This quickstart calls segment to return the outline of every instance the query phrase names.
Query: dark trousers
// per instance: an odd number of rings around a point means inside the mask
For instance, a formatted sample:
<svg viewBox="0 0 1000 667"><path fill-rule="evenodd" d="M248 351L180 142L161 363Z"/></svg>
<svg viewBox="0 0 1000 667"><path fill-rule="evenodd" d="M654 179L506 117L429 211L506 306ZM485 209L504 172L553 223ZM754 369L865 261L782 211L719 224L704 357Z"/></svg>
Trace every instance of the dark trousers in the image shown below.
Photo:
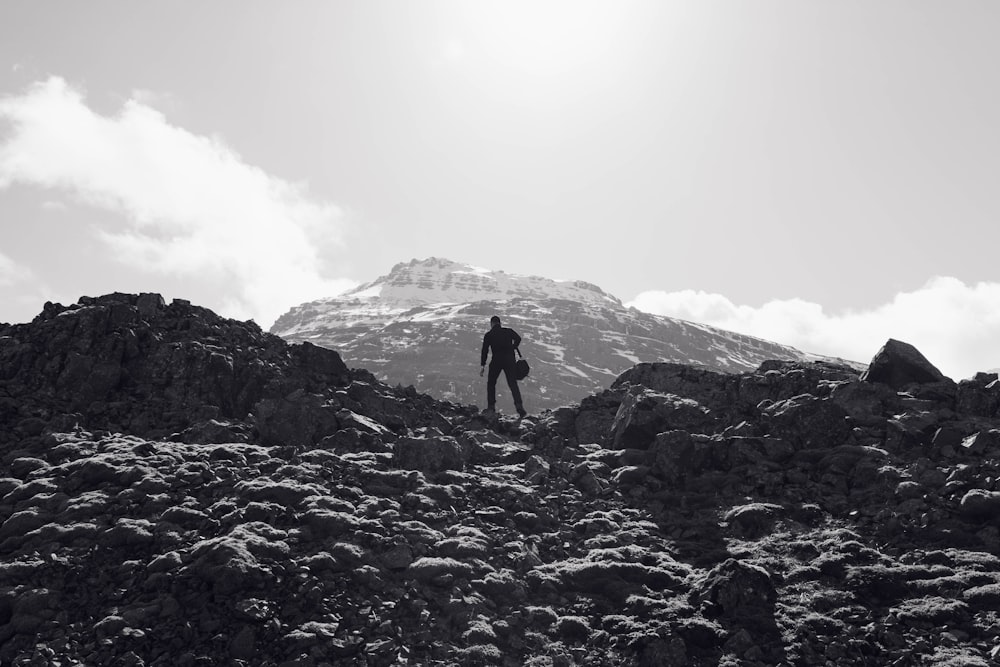
<svg viewBox="0 0 1000 667"><path fill-rule="evenodd" d="M494 409L496 400L496 384L502 370L503 371L515 405L515 408L520 409L522 406L522 400L515 374L515 360L512 356L510 359L491 360L488 371L487 388L487 401L489 409Z"/></svg>

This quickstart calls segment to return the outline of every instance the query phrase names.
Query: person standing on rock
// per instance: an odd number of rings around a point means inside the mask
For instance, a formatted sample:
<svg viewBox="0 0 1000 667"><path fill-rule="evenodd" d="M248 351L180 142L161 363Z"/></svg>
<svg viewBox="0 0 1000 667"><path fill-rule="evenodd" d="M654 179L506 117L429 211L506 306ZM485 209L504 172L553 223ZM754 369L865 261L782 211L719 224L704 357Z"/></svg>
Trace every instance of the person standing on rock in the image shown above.
<svg viewBox="0 0 1000 667"><path fill-rule="evenodd" d="M501 326L501 319L495 315L490 320L491 328L484 336L481 353L481 364L480 377L484 373L488 354L492 349L492 357L487 378L487 413L495 413L496 391L496 384L501 371L503 371L518 414L522 418L527 414L523 407L521 394L517 382L515 366L516 362L515 353L521 341L521 337L512 329Z"/></svg>

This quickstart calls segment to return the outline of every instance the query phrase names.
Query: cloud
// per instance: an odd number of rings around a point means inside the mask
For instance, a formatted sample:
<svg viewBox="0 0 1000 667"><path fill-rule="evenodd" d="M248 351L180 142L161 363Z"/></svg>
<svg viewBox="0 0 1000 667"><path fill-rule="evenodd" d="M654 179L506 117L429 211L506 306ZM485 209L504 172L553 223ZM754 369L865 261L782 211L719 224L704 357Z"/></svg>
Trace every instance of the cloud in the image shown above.
<svg viewBox="0 0 1000 667"><path fill-rule="evenodd" d="M0 252L0 287L9 287L17 284L31 281L33 277L31 270L24 266L19 264L4 254Z"/></svg>
<svg viewBox="0 0 1000 667"><path fill-rule="evenodd" d="M803 351L864 362L869 361L888 338L895 338L913 344L946 375L955 379L970 377L977 372L1000 367L1000 350L995 342L1000 339L1000 283L984 282L968 285L953 277L934 277L918 290L898 294L890 302L872 309L831 314L824 311L821 305L798 299L770 301L759 307L737 305L722 295L690 290L677 292L645 291L627 304L643 311L702 323L791 345Z"/></svg>
<svg viewBox="0 0 1000 667"><path fill-rule="evenodd" d="M341 292L356 283L324 276L319 247L339 242L344 223L341 211L335 205L313 199L302 186L285 181L247 163L219 138L197 135L169 123L162 113L136 99L128 100L117 115L108 118L89 109L82 94L57 76L33 85L22 95L0 99L0 120L7 120L12 131L0 134L0 189L16 183L65 191L87 204L122 213L129 223L125 230L102 229L99 233L117 260L141 270L210 281L225 288L227 296L219 311L231 317L252 317L265 327L292 304Z"/></svg>
<svg viewBox="0 0 1000 667"><path fill-rule="evenodd" d="M65 212L71 209L65 202L54 200L46 200L41 203L41 208L46 211L55 212Z"/></svg>

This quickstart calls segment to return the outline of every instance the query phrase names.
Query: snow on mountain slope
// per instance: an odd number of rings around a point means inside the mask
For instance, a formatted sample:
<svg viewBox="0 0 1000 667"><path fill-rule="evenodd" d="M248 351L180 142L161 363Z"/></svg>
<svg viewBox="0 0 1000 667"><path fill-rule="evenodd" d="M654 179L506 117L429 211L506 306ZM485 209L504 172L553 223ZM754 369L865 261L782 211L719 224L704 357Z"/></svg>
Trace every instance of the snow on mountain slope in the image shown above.
<svg viewBox="0 0 1000 667"><path fill-rule="evenodd" d="M479 377L480 345L494 313L523 337L521 349L531 365L531 375L521 385L530 412L572 403L609 385L623 371L640 362L667 361L701 365L725 372L739 372L756 368L766 359L814 359L791 347L690 322L652 315L624 307L619 299L588 283L509 274L436 258L397 264L390 273L340 296L297 305L277 320L270 331L290 341L306 341L338 350L350 366L366 368L386 382L408 385L446 400L485 405L485 381ZM498 409L513 410L502 379L498 385Z"/></svg>

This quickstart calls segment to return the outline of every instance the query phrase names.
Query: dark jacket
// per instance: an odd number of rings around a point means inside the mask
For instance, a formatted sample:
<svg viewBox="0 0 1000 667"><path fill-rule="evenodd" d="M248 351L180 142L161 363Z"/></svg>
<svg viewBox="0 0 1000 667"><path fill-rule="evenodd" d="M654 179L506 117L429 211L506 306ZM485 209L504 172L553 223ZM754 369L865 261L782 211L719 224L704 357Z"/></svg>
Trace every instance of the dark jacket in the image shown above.
<svg viewBox="0 0 1000 667"><path fill-rule="evenodd" d="M486 365L488 351L492 350L493 357L492 362L500 363L514 360L515 351L521 342L521 338L514 330L504 327L493 327L484 336L481 355L481 365Z"/></svg>

